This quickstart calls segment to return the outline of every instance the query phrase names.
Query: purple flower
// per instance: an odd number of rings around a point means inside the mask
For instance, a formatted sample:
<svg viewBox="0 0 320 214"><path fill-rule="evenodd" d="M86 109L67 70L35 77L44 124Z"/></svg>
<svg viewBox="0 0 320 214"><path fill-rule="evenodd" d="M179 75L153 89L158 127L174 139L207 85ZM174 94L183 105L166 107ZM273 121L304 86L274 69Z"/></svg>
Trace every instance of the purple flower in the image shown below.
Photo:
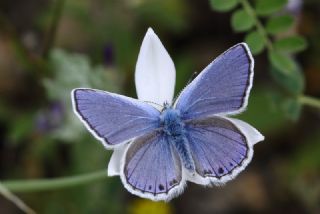
<svg viewBox="0 0 320 214"><path fill-rule="evenodd" d="M41 110L36 117L35 122L36 131L37 131L41 133L47 133L54 130L55 129L60 125L63 120L65 111L64 107L62 103L58 101L49 104L48 108Z"/></svg>
<svg viewBox="0 0 320 214"><path fill-rule="evenodd" d="M103 52L103 59L106 66L113 66L114 64L114 48L112 44L110 43L109 43L104 47Z"/></svg>

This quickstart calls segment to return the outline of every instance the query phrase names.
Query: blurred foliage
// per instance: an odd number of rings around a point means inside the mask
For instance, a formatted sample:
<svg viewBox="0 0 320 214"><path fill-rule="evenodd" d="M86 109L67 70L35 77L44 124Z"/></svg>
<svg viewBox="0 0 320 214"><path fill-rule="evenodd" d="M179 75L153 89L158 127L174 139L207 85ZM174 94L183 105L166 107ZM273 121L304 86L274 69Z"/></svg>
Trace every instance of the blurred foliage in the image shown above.
<svg viewBox="0 0 320 214"><path fill-rule="evenodd" d="M251 15L246 11L242 9L239 9L233 13L231 19L231 24L233 29L237 32L241 32L249 30L254 26L255 22ZM256 52L255 50L252 51Z"/></svg>
<svg viewBox="0 0 320 214"><path fill-rule="evenodd" d="M261 53L264 49L266 45L264 41L263 42L264 38L259 32L255 31L250 31L245 37L245 42L249 45L250 49L251 50L253 54L257 54Z"/></svg>
<svg viewBox="0 0 320 214"><path fill-rule="evenodd" d="M273 89L267 88L255 88L255 90L251 93L247 110L243 113L237 117L251 124L263 133L271 133L278 132L283 129L286 124L286 120L285 116L282 111L278 111L275 107L272 102L270 102L272 98L271 98L274 93L277 93ZM264 110L263 114L260 113L263 108Z"/></svg>
<svg viewBox="0 0 320 214"><path fill-rule="evenodd" d="M288 1L289 0L257 0L256 3L255 9L257 14L263 16L267 16L279 11L280 10L287 5Z"/></svg>
<svg viewBox="0 0 320 214"><path fill-rule="evenodd" d="M169 203L161 202L154 202L149 200L143 199L136 199L138 200L134 200L130 206L128 212L128 214L141 214L145 213L156 214L171 214L173 211Z"/></svg>
<svg viewBox="0 0 320 214"><path fill-rule="evenodd" d="M291 15L281 15L277 16L271 17L267 20L266 27L266 31L271 34L276 35L279 33L281 33L288 30L293 27L294 23L294 17Z"/></svg>
<svg viewBox="0 0 320 214"><path fill-rule="evenodd" d="M224 12L228 11L232 9L237 5L238 1L239 0L212 0L208 1L210 2L212 8L218 11Z"/></svg>
<svg viewBox="0 0 320 214"><path fill-rule="evenodd" d="M288 4L288 0L257 0L253 2L246 0L239 0L231 1L227 4L223 1L219 1L211 0L212 9L220 11L227 12L234 8L238 5L242 9L238 9L232 12L231 21L231 26L235 32L247 32L244 38L245 41L249 46L254 55L260 54L265 49L267 48L270 65L270 69L272 76L279 85L286 89L291 100L296 99L304 93L305 83L301 68L294 59L293 54L300 52L306 49L307 45L305 38L292 31L289 32L294 26L295 17L285 8ZM296 116L301 114L296 112L302 110L301 106L296 106L296 111L287 111L286 114L290 119L297 120ZM223 10L220 9L224 4L229 6ZM295 105L300 105L298 101L294 101ZM266 24L264 25L261 19L265 20ZM283 101L282 105L286 105L286 101Z"/></svg>
<svg viewBox="0 0 320 214"><path fill-rule="evenodd" d="M289 37L283 38L278 40L274 42L274 47L276 51L283 52L294 53L299 52L305 49L307 45L305 39L299 36L291 36Z"/></svg>
<svg viewBox="0 0 320 214"><path fill-rule="evenodd" d="M292 191L306 204L310 213L320 209L319 198L320 200L320 182L319 184L320 177L319 173L320 167L320 136L319 132L314 135L307 138L304 146L298 151L292 155L291 161L287 163L289 170L286 170L286 174L282 176L287 176L290 178L289 180Z"/></svg>
<svg viewBox="0 0 320 214"><path fill-rule="evenodd" d="M102 66L91 67L89 59L85 55L73 54L68 54L61 50L53 50L49 58L49 65L54 75L53 77L44 79L43 83L47 92L49 100L59 102L61 106L60 113L64 114L64 118L54 131L52 134L55 138L68 141L77 141L82 138L81 132L85 131L72 111L72 106L70 97L72 89L77 88L98 88L102 90L115 91L115 92L119 91L120 82L120 78L117 74L114 69L107 69ZM114 85L115 81L118 85ZM59 117L55 114L55 118Z"/></svg>

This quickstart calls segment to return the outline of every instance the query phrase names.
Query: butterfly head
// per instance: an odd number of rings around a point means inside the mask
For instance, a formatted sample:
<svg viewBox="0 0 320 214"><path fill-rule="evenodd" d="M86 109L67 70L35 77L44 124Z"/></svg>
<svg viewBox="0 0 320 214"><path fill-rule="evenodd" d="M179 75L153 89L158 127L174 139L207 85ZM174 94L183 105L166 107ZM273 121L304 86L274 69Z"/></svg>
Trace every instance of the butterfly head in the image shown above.
<svg viewBox="0 0 320 214"><path fill-rule="evenodd" d="M170 136L177 136L182 134L184 130L184 125L181 119L180 115L180 111L176 109L173 109L170 105L165 103L164 106L164 107L161 113L160 120L161 126L162 126L165 133Z"/></svg>
<svg viewBox="0 0 320 214"><path fill-rule="evenodd" d="M165 101L163 105L163 107L162 112L166 111L168 109L173 107L166 101Z"/></svg>

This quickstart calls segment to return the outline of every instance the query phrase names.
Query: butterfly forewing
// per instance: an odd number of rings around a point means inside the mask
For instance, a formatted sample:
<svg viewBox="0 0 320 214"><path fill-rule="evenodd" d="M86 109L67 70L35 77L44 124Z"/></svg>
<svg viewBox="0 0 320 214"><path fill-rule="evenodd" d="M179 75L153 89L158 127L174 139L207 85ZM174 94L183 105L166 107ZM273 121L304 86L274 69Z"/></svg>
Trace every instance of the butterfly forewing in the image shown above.
<svg viewBox="0 0 320 214"><path fill-rule="evenodd" d="M249 93L252 84L253 70L253 60L250 52L246 44L241 43L226 51L218 57L201 72L181 93L176 103L176 108L180 110L184 119L191 119L209 116L216 114L233 114L241 112L246 106Z"/></svg>
<svg viewBox="0 0 320 214"><path fill-rule="evenodd" d="M181 162L178 155L175 151L172 145L168 143L161 131L157 131L136 139L130 144L125 156L122 179L127 186L127 189L135 194L155 200L168 200L179 192L180 192L183 186L182 175L182 169Z"/></svg>
<svg viewBox="0 0 320 214"><path fill-rule="evenodd" d="M73 103L75 111L82 121L93 134L107 146L113 146L122 143L139 136L143 135L152 131L159 127L159 111L147 104L131 98L107 92L90 89L76 89L72 92L73 98Z"/></svg>
<svg viewBox="0 0 320 214"><path fill-rule="evenodd" d="M234 124L227 119L220 117L213 117L204 119L190 121L186 126L187 134L189 143L197 174L202 178L212 178L212 181L219 183L219 182L223 183L232 178L243 169L250 159L252 154L252 149L249 145L245 136ZM205 183L207 181L204 179L201 183ZM206 180L210 182L210 179Z"/></svg>

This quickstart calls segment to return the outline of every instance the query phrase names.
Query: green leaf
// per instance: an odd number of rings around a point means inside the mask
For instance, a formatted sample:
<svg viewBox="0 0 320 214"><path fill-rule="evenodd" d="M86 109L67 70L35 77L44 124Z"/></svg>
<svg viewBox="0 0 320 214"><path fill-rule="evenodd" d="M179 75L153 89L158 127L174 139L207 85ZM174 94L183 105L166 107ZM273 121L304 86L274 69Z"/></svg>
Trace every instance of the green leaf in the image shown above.
<svg viewBox="0 0 320 214"><path fill-rule="evenodd" d="M285 116L281 110L280 112L280 108L275 108L270 101L269 96L270 92L279 92L272 87L263 88L256 86L254 90L250 94L249 105L248 103L249 108L243 113L237 117L237 118L245 121L252 125L260 131L265 134L277 133L281 133L285 129L287 129L287 121L285 120ZM260 112L263 108L263 113Z"/></svg>
<svg viewBox="0 0 320 214"><path fill-rule="evenodd" d="M276 50L280 51L285 52L295 53L303 50L307 47L307 43L305 39L303 37L299 36L291 36L286 38L280 39L274 42L274 46Z"/></svg>
<svg viewBox="0 0 320 214"><path fill-rule="evenodd" d="M294 94L299 94L303 92L304 88L304 77L301 72L296 63L293 59L288 56L284 54L279 53L275 51L273 51L269 53L269 59L273 67L271 70L271 73L274 78L279 84L285 88L290 92Z"/></svg>
<svg viewBox="0 0 320 214"><path fill-rule="evenodd" d="M271 74L275 80L277 82L284 88L289 92L293 94L297 94L297 95L302 93L304 89L304 86L305 82L304 77L301 71L300 70L296 70L288 74L284 73L278 69L274 68L271 69Z"/></svg>
<svg viewBox="0 0 320 214"><path fill-rule="evenodd" d="M210 0L209 2L210 4L212 9L219 11L224 12L228 11L232 9L238 4L239 0Z"/></svg>
<svg viewBox="0 0 320 214"><path fill-rule="evenodd" d="M288 15L285 15L281 16L272 17L267 21L266 26L266 31L271 34L275 34L286 31L287 30L292 27L294 23L294 19L293 16Z"/></svg>
<svg viewBox="0 0 320 214"><path fill-rule="evenodd" d="M280 112L288 119L295 121L300 117L302 106L298 101L296 96L288 96L288 94L287 93L283 93L283 91L275 90L277 91L271 91L269 94L269 98L270 102L272 105L272 109L275 111Z"/></svg>
<svg viewBox="0 0 320 214"><path fill-rule="evenodd" d="M245 40L245 41L249 46L252 53L252 54L256 54L254 55L261 53L264 49L265 45L265 41L263 36L258 32L257 31L253 31L246 35Z"/></svg>
<svg viewBox="0 0 320 214"><path fill-rule="evenodd" d="M254 20L250 14L248 14L245 10L241 9L240 9L236 11L232 14L231 21L231 25L235 31L240 32L246 31L251 29L254 25Z"/></svg>
<svg viewBox="0 0 320 214"><path fill-rule="evenodd" d="M291 98L288 98L283 101L282 102L282 109L287 117L292 120L295 121L297 121L299 118L301 113L302 107L302 105L298 102L299 101L295 98L289 97Z"/></svg>
<svg viewBox="0 0 320 214"><path fill-rule="evenodd" d="M264 15L269 15L280 10L281 9L287 4L287 0L257 0L256 7L256 13L259 15L266 16Z"/></svg>
<svg viewBox="0 0 320 214"><path fill-rule="evenodd" d="M10 125L9 137L14 143L18 142L24 138L28 137L32 132L34 127L34 121L33 114L23 114L25 115L20 115L16 118L13 118L12 122Z"/></svg>
<svg viewBox="0 0 320 214"><path fill-rule="evenodd" d="M275 51L271 51L269 54L269 59L271 63L275 68L279 70L283 73L285 74L289 74L294 71L298 69L297 65L293 59L287 55L279 53L280 52Z"/></svg>

